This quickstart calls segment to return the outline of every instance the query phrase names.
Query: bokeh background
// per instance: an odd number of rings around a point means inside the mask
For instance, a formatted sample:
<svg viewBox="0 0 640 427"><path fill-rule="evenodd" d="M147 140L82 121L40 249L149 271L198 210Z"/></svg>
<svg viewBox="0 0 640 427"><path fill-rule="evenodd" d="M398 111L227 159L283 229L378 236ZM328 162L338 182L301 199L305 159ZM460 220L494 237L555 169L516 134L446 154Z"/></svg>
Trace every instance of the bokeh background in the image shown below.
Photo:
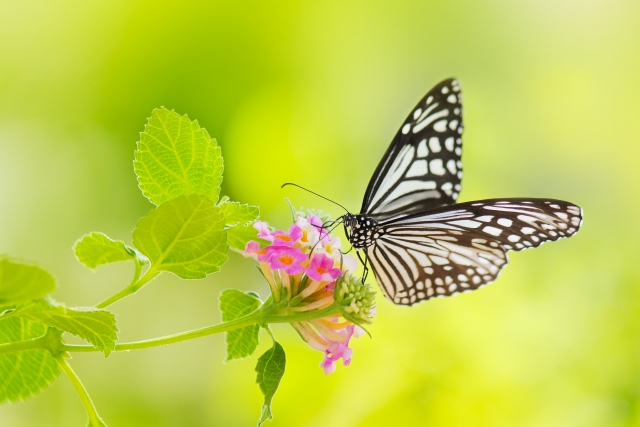
<svg viewBox="0 0 640 427"><path fill-rule="evenodd" d="M168 1L114 0L106 2L28 0L0 3L0 253L36 261L53 271L60 282L55 297L73 306L94 304L119 290L130 278L132 265L108 266L93 273L75 261L70 247L83 233L98 230L129 242L133 226L151 207L138 190L132 167L134 145L152 108L162 105L197 119L222 146L226 165L223 192L233 199L260 205L263 219L284 228L290 219L284 196L299 205L340 213L333 205L293 189L279 190L280 183L295 180L358 211L370 174L406 115L431 86L450 76L460 77L465 95L464 179L461 200L514 196L553 197L581 204L587 216L582 231L574 238L515 255L498 282L478 292L432 301L406 310L380 299L372 340L365 336L355 342L353 364L325 378L318 365L322 355L308 348L287 325L274 328L288 355L287 371L274 402L275 420L268 426L582 426L640 426L640 269L639 265L640 159L640 4L637 0L441 1ZM72 361L109 426L251 426L259 416L261 401L253 370L256 358L224 364L224 339L219 335L168 347L114 355L76 354ZM199 281L182 281L167 275L115 307L123 341L151 338L218 322L217 294L226 287L268 291L248 261L233 253L221 272ZM31 401L0 406L0 425L8 427L85 426L85 413L67 378L63 377ZM263 335L262 352L270 341Z"/></svg>

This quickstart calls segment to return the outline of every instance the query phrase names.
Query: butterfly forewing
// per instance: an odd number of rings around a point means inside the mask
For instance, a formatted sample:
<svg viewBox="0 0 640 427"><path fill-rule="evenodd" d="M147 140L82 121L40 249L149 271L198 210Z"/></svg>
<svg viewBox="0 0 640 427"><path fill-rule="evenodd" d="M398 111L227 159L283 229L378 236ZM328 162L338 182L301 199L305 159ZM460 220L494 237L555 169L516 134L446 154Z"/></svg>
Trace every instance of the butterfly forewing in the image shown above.
<svg viewBox="0 0 640 427"><path fill-rule="evenodd" d="M507 251L536 247L547 241L568 237L576 233L582 223L582 210L569 202L539 199L497 199L455 204L461 188L462 170L461 156L463 127L462 118L462 96L458 80L448 79L435 86L418 104L403 124L375 171L365 194L360 215L349 215L347 226L350 232L349 240L356 249L364 249L381 288L387 297L396 304L409 305L437 296L446 296L478 288L495 280L508 261Z"/></svg>
<svg viewBox="0 0 640 427"><path fill-rule="evenodd" d="M396 218L378 224L374 232L377 237L373 245L367 247L367 254L377 279L385 295L396 304L409 305L437 296L446 296L475 289L494 281L508 261L506 252L510 250L521 250L539 246L545 242L571 236L577 232L582 222L582 211L578 206L560 200L532 199L494 199L465 203L436 209L425 213Z"/></svg>
<svg viewBox="0 0 640 427"><path fill-rule="evenodd" d="M373 175L366 192L361 212L369 215L378 220L382 220L435 208L441 206L455 203L461 188L462 171L461 154L463 124L462 119L462 96L459 83L456 79L448 79L435 86L417 105L398 132Z"/></svg>

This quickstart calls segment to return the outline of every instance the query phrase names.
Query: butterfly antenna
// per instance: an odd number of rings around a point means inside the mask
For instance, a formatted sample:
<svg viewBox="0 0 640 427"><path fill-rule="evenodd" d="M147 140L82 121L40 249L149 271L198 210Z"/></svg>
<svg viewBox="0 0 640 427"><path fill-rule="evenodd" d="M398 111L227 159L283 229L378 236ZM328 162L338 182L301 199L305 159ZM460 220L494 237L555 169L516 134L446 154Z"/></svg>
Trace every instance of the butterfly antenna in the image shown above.
<svg viewBox="0 0 640 427"><path fill-rule="evenodd" d="M350 211L340 204L332 200L317 193L299 185L294 183L289 182L282 184L281 188L283 188L286 186L292 185L317 196L326 200L340 207L346 211L348 214L349 212Z"/></svg>

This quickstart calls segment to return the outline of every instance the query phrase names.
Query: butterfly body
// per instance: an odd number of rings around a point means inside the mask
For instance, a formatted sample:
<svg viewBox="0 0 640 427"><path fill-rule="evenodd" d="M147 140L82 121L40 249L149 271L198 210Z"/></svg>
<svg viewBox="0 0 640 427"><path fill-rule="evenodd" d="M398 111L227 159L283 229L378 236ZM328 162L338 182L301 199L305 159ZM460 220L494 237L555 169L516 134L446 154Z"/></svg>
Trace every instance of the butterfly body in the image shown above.
<svg viewBox="0 0 640 427"><path fill-rule="evenodd" d="M410 305L435 297L443 297L477 289L495 280L508 262L507 252L537 247L546 242L572 236L582 225L582 210L572 203L553 199L518 198L484 200L455 204L462 186L462 96L459 83L454 79L448 79L435 86L418 104L398 132L375 171L367 189L360 214L346 214L341 218L351 245L365 254L365 270L369 263L385 296L395 304Z"/></svg>
<svg viewBox="0 0 640 427"><path fill-rule="evenodd" d="M377 238L375 230L377 226L377 221L370 216L361 214L359 215L346 214L343 218L344 224L348 231L349 240L352 246L356 249L363 249L373 244Z"/></svg>

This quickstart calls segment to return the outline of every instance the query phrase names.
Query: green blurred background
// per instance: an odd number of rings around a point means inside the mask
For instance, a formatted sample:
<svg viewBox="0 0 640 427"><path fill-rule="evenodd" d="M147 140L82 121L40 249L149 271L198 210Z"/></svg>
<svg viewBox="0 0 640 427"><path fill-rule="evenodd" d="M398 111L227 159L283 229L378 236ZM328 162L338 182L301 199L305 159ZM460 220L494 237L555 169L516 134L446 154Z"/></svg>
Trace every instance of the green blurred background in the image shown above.
<svg viewBox="0 0 640 427"><path fill-rule="evenodd" d="M640 290L638 198L640 146L640 4L637 0L445 1L134 1L3 1L0 7L0 253L37 261L56 273L60 288L53 296L71 305L92 305L122 288L131 275L131 265L106 266L93 273L75 261L70 247L83 233L98 230L129 242L133 226L151 207L138 190L132 167L134 145L152 108L162 105L197 119L222 146L226 165L223 192L233 199L262 206L262 218L283 228L289 218L284 196L297 204L340 213L333 205L293 189L279 190L280 183L295 180L358 211L370 174L406 115L429 88L446 77L459 76L465 93L465 176L461 200L513 196L553 197L581 204L587 216L582 231L574 238L511 256L512 262L498 282L478 292L428 302L407 310L380 299L372 337L355 340L353 364L325 378L318 366L322 355L308 348L287 325L274 328L288 353L287 371L274 402L275 419L269 426L537 426L640 426ZM261 395L255 382L254 359L224 364L224 337L216 336L167 347L112 355L76 354L72 361L109 426L251 426L259 416ZM249 262L234 253L221 272L199 281L181 281L168 275L115 306L123 341L159 336L218 322L217 295L226 286L268 292ZM85 411L65 377L28 402L0 406L0 426L85 426Z"/></svg>

